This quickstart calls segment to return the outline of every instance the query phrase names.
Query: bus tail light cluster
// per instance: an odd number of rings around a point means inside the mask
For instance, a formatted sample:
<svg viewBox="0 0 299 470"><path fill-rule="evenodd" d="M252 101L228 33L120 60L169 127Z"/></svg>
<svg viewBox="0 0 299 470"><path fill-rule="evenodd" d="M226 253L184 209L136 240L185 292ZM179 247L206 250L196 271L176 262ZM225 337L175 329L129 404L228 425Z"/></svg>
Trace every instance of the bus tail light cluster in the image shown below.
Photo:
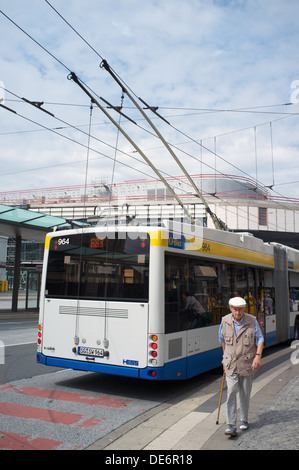
<svg viewBox="0 0 299 470"><path fill-rule="evenodd" d="M37 348L37 352L41 352L42 338L42 326L40 323L38 327L38 331Z"/></svg>
<svg viewBox="0 0 299 470"><path fill-rule="evenodd" d="M158 361L157 359L158 355L158 336L154 334L152 335L150 335L149 352L149 356L150 364L154 366L157 365Z"/></svg>

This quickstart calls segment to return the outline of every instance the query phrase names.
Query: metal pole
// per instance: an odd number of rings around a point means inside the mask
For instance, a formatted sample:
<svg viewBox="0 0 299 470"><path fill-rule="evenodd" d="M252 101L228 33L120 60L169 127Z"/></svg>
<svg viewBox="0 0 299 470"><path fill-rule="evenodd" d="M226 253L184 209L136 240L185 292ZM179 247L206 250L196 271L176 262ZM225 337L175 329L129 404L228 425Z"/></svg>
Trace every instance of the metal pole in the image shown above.
<svg viewBox="0 0 299 470"><path fill-rule="evenodd" d="M221 408L222 395L224 383L225 375L225 370L223 373L221 389L220 395L218 408L218 412L217 417L216 424L217 426L219 422L220 406Z"/></svg>
<svg viewBox="0 0 299 470"><path fill-rule="evenodd" d="M20 274L21 249L21 244L22 240L21 236L17 235L15 239L15 250L14 271L13 289L12 298L12 311L17 311L18 309L18 296L19 292Z"/></svg>

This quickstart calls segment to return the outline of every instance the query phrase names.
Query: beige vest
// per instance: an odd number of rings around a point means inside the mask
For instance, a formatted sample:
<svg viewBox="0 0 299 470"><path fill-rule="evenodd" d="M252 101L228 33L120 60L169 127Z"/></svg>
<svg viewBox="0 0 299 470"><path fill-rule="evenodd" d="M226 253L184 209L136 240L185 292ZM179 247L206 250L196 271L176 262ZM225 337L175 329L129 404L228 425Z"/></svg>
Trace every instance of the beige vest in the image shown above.
<svg viewBox="0 0 299 470"><path fill-rule="evenodd" d="M225 342L225 349L223 359L224 368L227 375L232 375L236 371L241 376L248 376L253 374L252 363L255 357L257 348L255 342L255 318L251 315L244 313L243 322L239 330L238 337L235 333L232 314L231 313L222 318L223 334Z"/></svg>

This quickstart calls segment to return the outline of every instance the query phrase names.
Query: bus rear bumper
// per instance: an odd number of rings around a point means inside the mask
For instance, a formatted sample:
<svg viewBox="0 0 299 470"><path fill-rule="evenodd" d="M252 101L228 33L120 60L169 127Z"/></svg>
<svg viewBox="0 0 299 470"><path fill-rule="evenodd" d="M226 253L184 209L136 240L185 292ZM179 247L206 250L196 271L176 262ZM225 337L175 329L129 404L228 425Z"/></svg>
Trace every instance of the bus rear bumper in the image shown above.
<svg viewBox="0 0 299 470"><path fill-rule="evenodd" d="M87 371L142 379L151 380L185 380L199 374L220 366L221 364L222 348L221 347L204 352L165 363L163 367L149 367L141 368L122 366L111 365L103 363L99 363L46 356L40 353L37 354L37 362L41 364L62 368Z"/></svg>
<svg viewBox="0 0 299 470"><path fill-rule="evenodd" d="M158 380L162 380L165 378L163 368L148 368L142 369L131 367L119 366L104 364L95 363L84 361L73 360L54 357L50 357L46 356L41 353L37 353L37 363L45 365L52 366L69 369L103 373L107 374L125 376L135 378L151 379ZM155 372L153 375L153 371Z"/></svg>

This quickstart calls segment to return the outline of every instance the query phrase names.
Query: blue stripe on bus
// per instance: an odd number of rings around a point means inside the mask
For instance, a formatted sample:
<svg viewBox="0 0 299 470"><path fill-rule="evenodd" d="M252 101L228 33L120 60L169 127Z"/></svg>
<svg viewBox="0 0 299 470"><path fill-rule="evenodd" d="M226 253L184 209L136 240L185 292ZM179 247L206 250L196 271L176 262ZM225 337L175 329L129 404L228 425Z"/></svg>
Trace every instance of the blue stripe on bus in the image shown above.
<svg viewBox="0 0 299 470"><path fill-rule="evenodd" d="M149 367L142 369L127 367L116 366L105 364L100 364L82 361L52 357L47 357L40 353L37 354L39 363L62 368L118 375L143 379L160 380L184 380L217 367L221 366L222 354L222 348L220 347L215 349L203 352L187 357L165 363L164 367L156 367L158 368ZM150 375L154 371L156 372L156 376Z"/></svg>
<svg viewBox="0 0 299 470"><path fill-rule="evenodd" d="M290 338L294 338L295 334L295 330L294 326L290 326Z"/></svg>
<svg viewBox="0 0 299 470"><path fill-rule="evenodd" d="M154 369L157 373L156 380L185 380L207 371L221 366L222 357L223 353L221 345L220 347L183 358L169 362L164 364L164 367ZM153 368L148 368L140 371L140 378L151 378L149 375Z"/></svg>
<svg viewBox="0 0 299 470"><path fill-rule="evenodd" d="M219 348L213 349L194 355L187 357L187 378L190 378L207 371L221 366L221 363L223 354L223 350L221 346Z"/></svg>
<svg viewBox="0 0 299 470"><path fill-rule="evenodd" d="M88 371L102 373L117 375L127 376L132 377L139 377L139 369L136 368L122 367L105 364L101 364L93 363L85 361L80 361L69 359L65 359L53 357L47 357L40 353L36 354L39 358L38 363L63 368L67 368L77 370Z"/></svg>
<svg viewBox="0 0 299 470"><path fill-rule="evenodd" d="M266 333L265 344L266 348L267 347L271 346L276 345L276 331L272 331L274 332Z"/></svg>

